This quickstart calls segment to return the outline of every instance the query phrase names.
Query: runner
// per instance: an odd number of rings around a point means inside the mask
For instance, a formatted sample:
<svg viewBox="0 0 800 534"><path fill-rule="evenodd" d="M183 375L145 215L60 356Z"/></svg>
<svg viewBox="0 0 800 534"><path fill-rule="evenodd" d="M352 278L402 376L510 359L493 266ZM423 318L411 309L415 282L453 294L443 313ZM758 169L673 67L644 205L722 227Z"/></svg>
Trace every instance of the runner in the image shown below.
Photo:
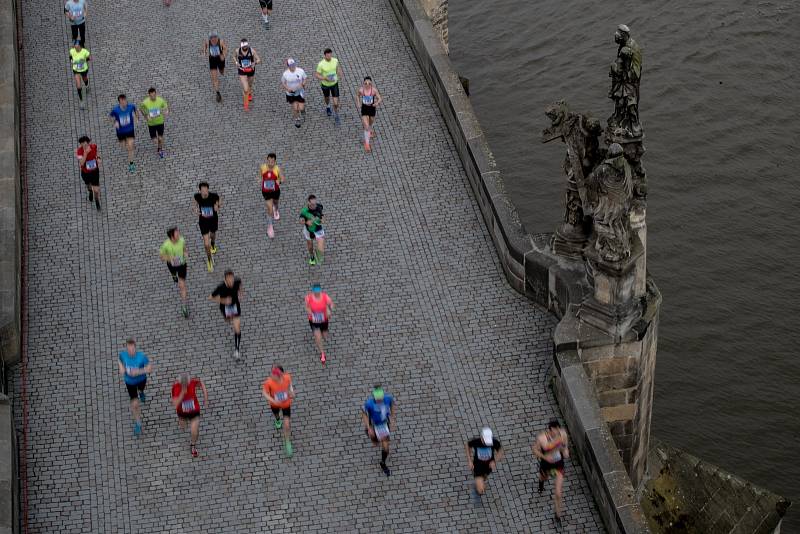
<svg viewBox="0 0 800 534"><path fill-rule="evenodd" d="M201 182L198 186L199 192L194 195L194 203L192 206L194 212L199 218L198 223L204 243L207 261L207 268L208 272L213 272L214 268L213 254L216 254L217 250L215 243L215 239L218 228L218 217L221 204L221 199L218 194L209 192L209 184L206 182Z"/></svg>
<svg viewBox="0 0 800 534"><path fill-rule="evenodd" d="M305 95L304 91L307 78L305 71L299 67L294 59L290 58L286 62L287 67L282 76L281 84L286 93L286 101L290 103L296 128L301 128L301 114L304 115L305 111Z"/></svg>
<svg viewBox="0 0 800 534"><path fill-rule="evenodd" d="M276 221L280 219L280 215L278 209L278 204L280 196L280 185L284 179L283 173L276 163L276 153L270 153L267 157L266 163L260 165L261 185L262 195L265 201L267 218L267 233L270 238L274 238L273 220Z"/></svg>
<svg viewBox="0 0 800 534"><path fill-rule="evenodd" d="M342 71L337 58L333 57L331 48L324 49L324 58L318 63L315 74L315 77L320 80L326 108L326 113L329 117L332 113L330 100L332 99L335 124L339 126L340 122L338 111L339 109L339 97L340 93L338 83L342 75Z"/></svg>
<svg viewBox="0 0 800 534"><path fill-rule="evenodd" d="M182 373L177 381L172 385L171 397L173 406L177 412L179 429L184 430L188 421L190 428L190 449L192 457L198 457L198 452L196 446L199 437L200 415L200 404L197 398L196 390L198 386L202 389L203 395L203 405L208 410L208 396L206 388L203 382L198 378L189 378L188 374Z"/></svg>
<svg viewBox="0 0 800 534"><path fill-rule="evenodd" d="M468 441L465 447L469 468L473 473L475 481L475 485L473 489L473 496L477 501L484 493L487 480L489 476L496 467L496 462L501 460L504 454L500 442L494 437L490 428L482 428L481 437Z"/></svg>
<svg viewBox="0 0 800 534"><path fill-rule="evenodd" d="M272 13L273 5L273 0L259 0L260 8L261 6L262 20L266 29L269 29L269 18Z"/></svg>
<svg viewBox="0 0 800 534"><path fill-rule="evenodd" d="M372 81L371 77L367 76L358 90L356 100L357 108L360 104L360 112L362 124L364 128L363 136L363 140L365 151L369 152L371 149L370 144L370 140L373 135L373 129L376 113L376 109L383 100L381 95Z"/></svg>
<svg viewBox="0 0 800 534"><path fill-rule="evenodd" d="M159 157L164 159L165 155L163 145L165 118L169 113L168 103L162 97L157 95L156 88L152 87L148 89L148 97L144 99L140 105L140 112L147 124L149 132L150 138L156 140L156 146Z"/></svg>
<svg viewBox="0 0 800 534"><path fill-rule="evenodd" d="M90 50L82 48L81 41L75 40L70 51L71 65L78 95L80 103L80 109L85 109L84 94L83 95L82 84L86 89L86 95L88 96L89 90L88 69L89 71Z"/></svg>
<svg viewBox="0 0 800 534"><path fill-rule="evenodd" d="M293 388L291 374L285 373L283 367L277 365L273 365L271 375L262 383L262 394L268 402L275 419L274 426L275 430L283 429L283 433L284 447L286 455L291 458L293 454L293 447L291 441L291 431L290 426L291 410L291 406L295 393ZM283 415L283 420L281 420L281 412Z"/></svg>
<svg viewBox="0 0 800 534"><path fill-rule="evenodd" d="M334 303L327 293L323 292L320 283L314 283L311 287L311 291L305 297L305 308L316 345L320 353L320 361L324 366L326 362L326 355L324 351L324 345L323 338L327 339L329 324L329 319L334 307Z"/></svg>
<svg viewBox="0 0 800 534"><path fill-rule="evenodd" d="M147 375L152 372L152 364L147 356L141 351L137 351L134 338L129 338L126 343L126 350L120 351L118 361L119 374L123 379L130 398L130 409L134 424L134 436L140 436L142 429L141 403L145 403L146 397L144 392L147 381Z"/></svg>
<svg viewBox="0 0 800 534"><path fill-rule="evenodd" d="M554 520L557 526L561 526L562 499L562 492L564 476L564 459L569 457L568 438L557 419L553 419L549 422L546 430L538 434L532 446L533 453L540 463L538 492L544 491L544 484L552 475L555 479L554 507L555 511Z"/></svg>
<svg viewBox="0 0 800 534"><path fill-rule="evenodd" d="M249 111L249 104L253 97L255 66L262 62L257 53L249 44L247 39L242 39L240 43L240 47L235 50L235 57L240 81L243 93L243 104L245 111Z"/></svg>
<svg viewBox="0 0 800 534"><path fill-rule="evenodd" d="M224 272L224 282L218 285L208 299L219 304L221 312L226 322L231 324L234 334L234 340L235 348L233 356L237 361L240 357L241 325L240 319L241 313L240 301L242 294L241 280L234 277L234 273L231 269Z"/></svg>
<svg viewBox="0 0 800 534"><path fill-rule="evenodd" d="M128 168L131 173L135 172L136 167L133 160L135 137L135 126L137 119L136 106L127 102L126 95L120 94L118 97L118 103L109 114L110 119L114 124L118 141L125 146L128 154L129 164Z"/></svg>
<svg viewBox="0 0 800 534"><path fill-rule="evenodd" d="M185 245L185 239L181 236L179 231L175 226L167 230L168 239L163 242L159 251L161 260L167 263L168 268L174 282L178 284L182 304L181 307L181 313L187 319L189 315L188 300L188 292L186 284L188 254Z"/></svg>
<svg viewBox="0 0 800 534"><path fill-rule="evenodd" d="M86 0L67 0L64 9L65 15L70 22L71 38L72 41L79 41L82 48L85 44L85 19L87 12Z"/></svg>
<svg viewBox="0 0 800 534"><path fill-rule="evenodd" d="M99 163L101 159L97 152L97 144L91 143L91 139L87 136L82 136L79 140L79 145L76 150L75 155L79 162L80 168L81 176L88 190L88 198L90 202L94 200L97 211L101 210L100 200L99 177Z"/></svg>
<svg viewBox="0 0 800 534"><path fill-rule="evenodd" d="M309 255L308 265L322 264L324 255L325 233L322 227L323 213L323 208L322 204L317 202L315 195L311 194L307 200L307 206L302 209L300 215L300 221L303 225L303 234L306 240L307 248Z"/></svg>
<svg viewBox="0 0 800 534"><path fill-rule="evenodd" d="M221 102L222 98L219 88L219 76L223 76L228 49L224 40L220 39L219 34L215 31L210 33L208 39L204 41L203 50L203 55L208 57L212 88L215 92L217 102Z"/></svg>
<svg viewBox="0 0 800 534"><path fill-rule="evenodd" d="M381 445L381 459L380 466L385 476L390 476L391 472L386 463L390 450L390 431L396 429L395 418L395 407L392 395L385 393L381 385L375 385L372 392L372 396L366 400L362 409L362 420L366 432L372 441L374 446Z"/></svg>

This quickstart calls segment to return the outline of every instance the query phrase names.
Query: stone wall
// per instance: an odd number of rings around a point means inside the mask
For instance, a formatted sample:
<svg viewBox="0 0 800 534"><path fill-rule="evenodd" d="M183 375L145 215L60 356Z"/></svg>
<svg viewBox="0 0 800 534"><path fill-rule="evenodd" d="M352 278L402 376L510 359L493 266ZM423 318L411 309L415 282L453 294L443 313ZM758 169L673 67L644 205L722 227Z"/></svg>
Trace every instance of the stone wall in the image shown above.
<svg viewBox="0 0 800 534"><path fill-rule="evenodd" d="M19 524L18 479L16 465L16 438L11 405L9 398L4 395L0 394L0 534L10 534L19 532Z"/></svg>
<svg viewBox="0 0 800 534"><path fill-rule="evenodd" d="M6 75L0 79L0 250L4 251L0 257L0 356L6 365L15 363L20 359L21 339L20 335L21 307L20 281L21 263L21 204L19 162L18 78L16 32L15 1L7 1L0 10L0 65Z"/></svg>

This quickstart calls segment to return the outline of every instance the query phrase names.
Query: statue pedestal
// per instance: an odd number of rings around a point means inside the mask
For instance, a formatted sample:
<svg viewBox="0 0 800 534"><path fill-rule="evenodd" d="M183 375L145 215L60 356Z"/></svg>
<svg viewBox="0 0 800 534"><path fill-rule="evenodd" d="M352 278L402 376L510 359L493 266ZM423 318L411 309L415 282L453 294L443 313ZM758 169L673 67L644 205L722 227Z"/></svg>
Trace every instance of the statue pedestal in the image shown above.
<svg viewBox="0 0 800 534"><path fill-rule="evenodd" d="M646 285L647 269L646 262L647 238L646 215L646 208L641 206L631 211L630 218L631 230L637 235L642 246L643 252L636 262L635 271L635 280L634 295L639 298L645 296L646 292Z"/></svg>
<svg viewBox="0 0 800 534"><path fill-rule="evenodd" d="M644 250L638 237L633 237L630 257L620 262L608 262L599 256L593 245L587 246L584 251L589 276L594 282L593 294L581 304L577 314L580 320L605 332L614 339L621 339L641 317L641 301L635 294L637 263L644 255Z"/></svg>
<svg viewBox="0 0 800 534"><path fill-rule="evenodd" d="M583 251L588 241L588 236L582 225L574 225L564 222L558 227L553 236L551 246L554 253L563 257L574 260L581 260L583 257Z"/></svg>

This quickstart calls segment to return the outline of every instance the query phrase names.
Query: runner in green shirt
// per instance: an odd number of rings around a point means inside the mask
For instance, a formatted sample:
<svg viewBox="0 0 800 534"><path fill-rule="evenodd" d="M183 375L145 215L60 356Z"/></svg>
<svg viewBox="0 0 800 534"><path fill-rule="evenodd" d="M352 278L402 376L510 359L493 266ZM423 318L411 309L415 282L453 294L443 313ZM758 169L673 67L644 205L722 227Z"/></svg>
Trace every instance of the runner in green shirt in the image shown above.
<svg viewBox="0 0 800 534"><path fill-rule="evenodd" d="M314 194L308 196L307 205L301 210L299 218L301 224L303 224L303 234L305 238L309 255L308 265L323 264L325 234L322 225L323 214L322 213L323 208L322 204L318 203Z"/></svg>
<svg viewBox="0 0 800 534"><path fill-rule="evenodd" d="M168 104L163 98L158 95L155 88L151 87L148 91L148 97L144 99L140 105L139 111L146 122L148 127L150 138L156 140L157 151L160 158L164 158L165 154L163 147L164 128L165 118L169 112Z"/></svg>
<svg viewBox="0 0 800 534"><path fill-rule="evenodd" d="M337 58L332 56L332 51L329 47L324 50L324 57L318 64L314 74L316 78L320 80L322 90L326 106L326 113L329 117L332 114L330 102L331 96L333 101L333 113L336 125L340 124L339 113L339 81L342 76L342 71Z"/></svg>
<svg viewBox="0 0 800 534"><path fill-rule="evenodd" d="M187 268L186 260L188 256L185 244L185 239L181 236L179 231L175 226L167 230L168 239L163 242L159 251L160 259L166 263L174 282L178 284L182 303L181 308L181 312L187 319L189 315L188 302L188 292L186 284Z"/></svg>
<svg viewBox="0 0 800 534"><path fill-rule="evenodd" d="M89 92L89 84L88 75L90 55L90 51L82 46L80 40L75 40L72 47L69 52L72 69L80 104L80 109L85 109L82 86L85 86L87 97Z"/></svg>

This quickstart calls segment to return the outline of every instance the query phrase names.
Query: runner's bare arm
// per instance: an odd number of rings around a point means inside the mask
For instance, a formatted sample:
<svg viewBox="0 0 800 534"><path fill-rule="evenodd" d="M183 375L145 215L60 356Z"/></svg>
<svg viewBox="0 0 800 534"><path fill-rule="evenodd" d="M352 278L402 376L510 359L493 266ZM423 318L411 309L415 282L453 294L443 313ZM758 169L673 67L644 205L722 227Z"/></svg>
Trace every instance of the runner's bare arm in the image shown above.
<svg viewBox="0 0 800 534"><path fill-rule="evenodd" d="M273 404L275 403L275 399L271 396L269 394L263 387L262 389L262 394L267 401L271 404Z"/></svg>
<svg viewBox="0 0 800 534"><path fill-rule="evenodd" d="M395 430L396 428L396 412L395 408L396 402L392 402L392 404L390 408L389 419L389 424L390 430Z"/></svg>
<svg viewBox="0 0 800 534"><path fill-rule="evenodd" d="M568 438L567 434L563 429L562 432L562 454L564 458L569 458Z"/></svg>
<svg viewBox="0 0 800 534"><path fill-rule="evenodd" d="M541 434L537 435L533 444L532 445L532 449L533 453L536 458L543 459L544 457L541 444Z"/></svg>
<svg viewBox="0 0 800 534"><path fill-rule="evenodd" d="M180 393L176 396L172 397L171 400L173 407L173 408L177 408L178 405L182 402L185 395L188 391L188 389L185 391L182 389Z"/></svg>
<svg viewBox="0 0 800 534"><path fill-rule="evenodd" d="M337 70L336 68L338 82L339 81L341 81L342 77L342 70L340 65L337 65Z"/></svg>
<svg viewBox="0 0 800 534"><path fill-rule="evenodd" d="M378 90L376 86L375 89L375 96L376 98L375 103L375 107L379 106L382 103L383 99L381 94Z"/></svg>
<svg viewBox="0 0 800 534"><path fill-rule="evenodd" d="M365 430L369 431L370 430L368 416L366 412L362 410L361 414L362 422L364 426Z"/></svg>
<svg viewBox="0 0 800 534"><path fill-rule="evenodd" d="M191 210L194 215L199 216L199 205L196 199L193 199L192 203L191 204Z"/></svg>
<svg viewBox="0 0 800 534"><path fill-rule="evenodd" d="M209 408L208 403L209 405L207 390L205 385L203 381L198 379L199 384L203 392L204 402L204 406L207 410Z"/></svg>
<svg viewBox="0 0 800 534"><path fill-rule="evenodd" d="M119 372L120 376L123 376L125 373L125 369L121 361L118 360L118 364Z"/></svg>
<svg viewBox="0 0 800 534"><path fill-rule="evenodd" d="M470 470L474 469L472 458L471 449L469 445L469 443L468 442L465 446L465 451L467 459L467 464Z"/></svg>
<svg viewBox="0 0 800 534"><path fill-rule="evenodd" d="M204 40L203 48L201 53L201 57L205 57L208 56L208 40Z"/></svg>
<svg viewBox="0 0 800 534"><path fill-rule="evenodd" d="M153 365L152 363L148 363L144 368L144 371L142 371L146 374L148 374L152 373ZM141 372L137 373L140 374L144 374Z"/></svg>
<svg viewBox="0 0 800 534"><path fill-rule="evenodd" d="M221 54L222 60L223 61L225 61L227 57L228 50L227 45L224 40L220 39Z"/></svg>
<svg viewBox="0 0 800 534"><path fill-rule="evenodd" d="M503 459L504 455L504 449L501 447L496 451L495 456L495 462L501 461Z"/></svg>
<svg viewBox="0 0 800 534"><path fill-rule="evenodd" d="M255 64L260 64L261 62L260 56L258 54L254 48L251 48L252 50Z"/></svg>

